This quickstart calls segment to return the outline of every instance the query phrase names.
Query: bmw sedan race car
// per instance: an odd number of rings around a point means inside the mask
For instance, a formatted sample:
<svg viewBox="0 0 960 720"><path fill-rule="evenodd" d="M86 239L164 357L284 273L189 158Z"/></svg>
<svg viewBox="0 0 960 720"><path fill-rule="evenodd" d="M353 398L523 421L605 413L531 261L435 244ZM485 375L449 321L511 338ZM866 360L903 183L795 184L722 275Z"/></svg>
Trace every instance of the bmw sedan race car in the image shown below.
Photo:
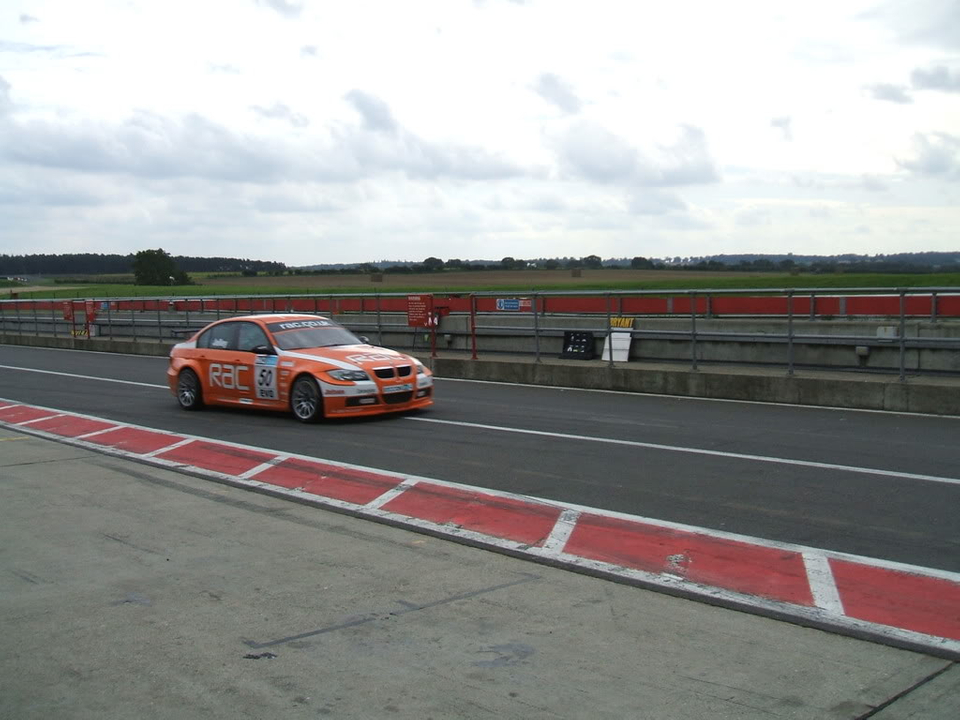
<svg viewBox="0 0 960 720"><path fill-rule="evenodd" d="M342 415L370 415L429 407L433 402L433 379L431 371L414 358L383 347L371 346L334 321L319 315L274 314L237 317L214 322L171 349L167 383L183 409L194 410L206 404L289 410L302 422L314 422L321 418Z"/></svg>

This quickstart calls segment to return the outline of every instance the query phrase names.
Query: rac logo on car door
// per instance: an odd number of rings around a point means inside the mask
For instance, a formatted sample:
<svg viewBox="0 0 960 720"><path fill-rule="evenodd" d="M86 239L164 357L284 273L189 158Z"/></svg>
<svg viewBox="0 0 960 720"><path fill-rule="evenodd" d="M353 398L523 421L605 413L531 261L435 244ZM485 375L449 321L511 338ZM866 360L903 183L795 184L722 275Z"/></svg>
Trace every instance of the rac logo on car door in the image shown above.
<svg viewBox="0 0 960 720"><path fill-rule="evenodd" d="M240 376L240 372L249 370L249 366L215 363L211 363L209 367L209 372L208 376L211 387L221 387L229 390L250 391L249 386L241 385Z"/></svg>

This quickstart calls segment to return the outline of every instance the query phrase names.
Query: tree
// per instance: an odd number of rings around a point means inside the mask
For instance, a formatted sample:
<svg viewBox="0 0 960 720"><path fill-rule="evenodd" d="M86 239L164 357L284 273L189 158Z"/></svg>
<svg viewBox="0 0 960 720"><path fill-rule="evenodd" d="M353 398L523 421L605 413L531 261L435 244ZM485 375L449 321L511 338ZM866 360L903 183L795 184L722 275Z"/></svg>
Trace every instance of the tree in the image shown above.
<svg viewBox="0 0 960 720"><path fill-rule="evenodd" d="M602 260L599 256L595 255L589 255L581 259L583 266L590 269L600 269L602 266Z"/></svg>
<svg viewBox="0 0 960 720"><path fill-rule="evenodd" d="M423 266L425 270L430 272L442 270L444 265L443 261L440 259L432 256L425 259L423 263Z"/></svg>
<svg viewBox="0 0 960 720"><path fill-rule="evenodd" d="M501 267L508 270L516 268L517 262L513 257L508 256L503 258L500 262Z"/></svg>
<svg viewBox="0 0 960 720"><path fill-rule="evenodd" d="M654 268L654 263L650 260L640 256L632 258L630 265L631 269L650 269Z"/></svg>
<svg viewBox="0 0 960 720"><path fill-rule="evenodd" d="M133 268L136 285L176 285L189 284L190 280L186 273L179 269L171 256L161 249L155 250L142 250L137 253L133 262Z"/></svg>
<svg viewBox="0 0 960 720"><path fill-rule="evenodd" d="M547 259L544 264L544 268L548 270L557 270L560 266L560 262L555 259Z"/></svg>

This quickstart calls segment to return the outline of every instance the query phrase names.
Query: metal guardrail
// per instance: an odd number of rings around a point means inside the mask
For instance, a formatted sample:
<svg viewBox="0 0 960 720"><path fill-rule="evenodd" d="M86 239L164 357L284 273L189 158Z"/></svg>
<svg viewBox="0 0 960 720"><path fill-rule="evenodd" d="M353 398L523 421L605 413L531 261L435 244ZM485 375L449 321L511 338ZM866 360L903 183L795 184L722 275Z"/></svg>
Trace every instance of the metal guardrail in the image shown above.
<svg viewBox="0 0 960 720"><path fill-rule="evenodd" d="M592 332L609 343L613 336L612 318L623 315L649 321L686 319L690 324L684 329L629 329L631 340L688 342L688 364L697 371L705 345L723 343L786 346L781 362L790 376L796 371L797 349L806 346L832 346L897 348L899 361L891 369L906 379L908 350L960 351L960 337L907 336L906 325L927 322L943 327L960 318L960 287L931 288L835 288L740 290L533 291L526 293L488 291L465 294L433 293L434 304L444 312L440 334L469 341L471 353L498 351L480 346L492 338L517 338L517 352L532 354L537 362L563 335L563 322L577 320L577 329ZM377 344L385 344L385 337L398 347L406 337L414 349L425 330L405 324L406 293L324 294L263 296L116 298L81 301L45 300L0 300L0 342L5 334L82 335L94 310L90 331L105 338L175 340L181 338L213 320L245 314L294 311L332 314L357 332L375 334ZM891 336L797 332L797 324L839 319L882 318L897 331ZM749 332L698 327L698 321L726 319L764 319L782 324L781 332ZM509 297L517 309L496 311L496 301ZM506 324L490 321L507 317L525 318L525 324ZM583 325L591 319L605 318L603 326ZM72 322L62 318L64 306L69 305ZM448 327L457 318L464 318L459 327ZM730 312L753 308L760 312ZM78 331L78 317L83 317L83 327Z"/></svg>

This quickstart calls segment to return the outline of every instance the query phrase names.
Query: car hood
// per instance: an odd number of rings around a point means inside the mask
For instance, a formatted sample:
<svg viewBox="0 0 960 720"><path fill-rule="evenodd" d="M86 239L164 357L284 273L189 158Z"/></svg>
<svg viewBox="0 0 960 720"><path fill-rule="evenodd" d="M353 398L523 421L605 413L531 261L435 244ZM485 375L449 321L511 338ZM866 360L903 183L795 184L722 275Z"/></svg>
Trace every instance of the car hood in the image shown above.
<svg viewBox="0 0 960 720"><path fill-rule="evenodd" d="M342 369L356 369L369 370L374 368L413 364L417 362L410 356L390 349L364 344L331 347L309 348L302 348L294 350L278 350L281 359L285 357L304 359L310 359Z"/></svg>

